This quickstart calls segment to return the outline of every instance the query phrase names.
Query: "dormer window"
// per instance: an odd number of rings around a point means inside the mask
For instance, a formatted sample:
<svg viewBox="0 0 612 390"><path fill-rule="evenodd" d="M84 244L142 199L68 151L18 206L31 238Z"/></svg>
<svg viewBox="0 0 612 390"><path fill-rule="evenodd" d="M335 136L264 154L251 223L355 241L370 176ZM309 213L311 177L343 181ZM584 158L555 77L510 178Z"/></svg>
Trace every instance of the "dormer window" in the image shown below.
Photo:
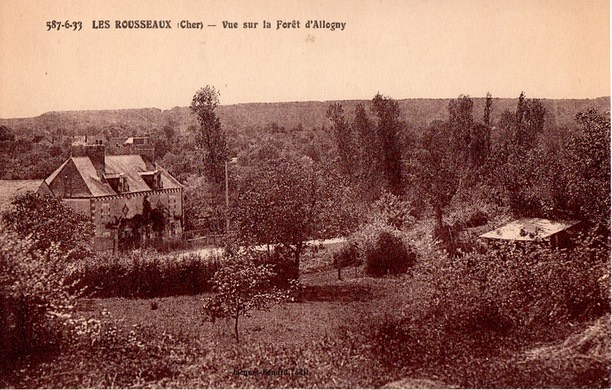
<svg viewBox="0 0 612 390"><path fill-rule="evenodd" d="M120 174L119 179L119 192L128 192L129 190L129 185L127 179L124 174Z"/></svg>
<svg viewBox="0 0 612 390"><path fill-rule="evenodd" d="M158 170L154 170L156 171L152 171L140 172L140 175L148 186L152 189L158 189L162 188L161 176L161 172Z"/></svg>
<svg viewBox="0 0 612 390"><path fill-rule="evenodd" d="M105 174L105 178L108 183L115 192L120 193L129 192L129 184L127 178L125 174L121 173L122 174Z"/></svg>

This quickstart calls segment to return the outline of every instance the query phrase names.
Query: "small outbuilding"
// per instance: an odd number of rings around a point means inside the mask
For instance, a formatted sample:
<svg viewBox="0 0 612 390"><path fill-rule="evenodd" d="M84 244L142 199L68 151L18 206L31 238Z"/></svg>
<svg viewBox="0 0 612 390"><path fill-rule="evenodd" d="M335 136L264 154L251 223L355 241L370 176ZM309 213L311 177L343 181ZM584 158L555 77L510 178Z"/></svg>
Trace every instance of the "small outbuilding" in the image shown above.
<svg viewBox="0 0 612 390"><path fill-rule="evenodd" d="M480 237L489 240L501 240L531 242L549 242L554 247L564 248L570 246L570 238L580 221L557 221L541 218L520 218L496 229L480 235Z"/></svg>

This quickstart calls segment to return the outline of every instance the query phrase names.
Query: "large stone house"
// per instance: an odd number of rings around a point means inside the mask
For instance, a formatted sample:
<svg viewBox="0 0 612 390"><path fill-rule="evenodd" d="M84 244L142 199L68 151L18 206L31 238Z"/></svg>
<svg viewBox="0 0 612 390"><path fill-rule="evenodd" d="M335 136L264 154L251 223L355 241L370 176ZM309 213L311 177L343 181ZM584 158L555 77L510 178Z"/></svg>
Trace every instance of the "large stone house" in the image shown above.
<svg viewBox="0 0 612 390"><path fill-rule="evenodd" d="M88 137L72 144L71 157L42 182L37 192L61 198L64 203L78 212L88 216L95 226L94 249L99 250L115 250L141 247L150 241L170 237L178 237L182 234L183 218L183 186L165 170L155 162L154 149L146 137L115 139L108 143L98 137Z"/></svg>

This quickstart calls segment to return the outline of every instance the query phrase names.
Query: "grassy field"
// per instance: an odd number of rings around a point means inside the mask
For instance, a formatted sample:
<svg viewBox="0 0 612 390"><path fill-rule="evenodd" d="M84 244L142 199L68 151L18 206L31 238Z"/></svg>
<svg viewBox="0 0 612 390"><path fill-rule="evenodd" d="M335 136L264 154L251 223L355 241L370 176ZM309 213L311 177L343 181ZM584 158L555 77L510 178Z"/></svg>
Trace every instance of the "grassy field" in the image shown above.
<svg viewBox="0 0 612 390"><path fill-rule="evenodd" d="M375 280L358 280L336 281L336 271L325 271L306 275L302 281L305 285L303 301L276 306L268 312L255 311L251 318L240 319L240 333L243 343L251 343L298 344L308 340L318 339L327 335L333 335L338 326L344 323L345 319L365 310L369 310L375 301L370 286ZM224 320L219 320L214 323L204 321L200 311L203 301L209 294L203 294L195 296L179 296L154 299L132 299L116 298L87 300L83 305L83 313L94 318L100 317L103 311L108 312L128 329L134 325L148 324L158 332L166 332L184 335L192 339L204 342L227 338L227 342L236 342L232 340L233 324ZM151 310L152 305L157 305L157 309Z"/></svg>
<svg viewBox="0 0 612 390"><path fill-rule="evenodd" d="M94 320L103 319L101 327L107 326L103 339L54 354L21 361L9 376L0 377L0 387L146 387L231 388L238 387L293 388L300 387L341 388L380 387L391 382L400 387L586 387L609 383L609 379L602 375L609 363L609 341L601 339L609 336L609 316L600 318L597 322L571 323L560 322L542 336L523 339L524 335L511 333L492 337L486 349L466 343L464 353L455 358L434 363L394 364L385 353L386 343L403 342L393 327L384 328L387 317L408 316L403 312L407 299L406 292L416 288L410 276L378 279L365 276L361 268L345 268L340 282L325 251L304 258L301 273L303 289L300 300L274 307L268 312L253 312L252 317L240 319L240 344L233 337L233 324L220 319L214 323L204 321L200 311L207 294L146 299L82 299L79 304L79 314ZM373 333L365 337L355 329ZM593 344L600 348L595 352L591 351Z"/></svg>
<svg viewBox="0 0 612 390"><path fill-rule="evenodd" d="M379 308L392 281L364 277L361 269L349 268L343 271L343 281L338 281L336 271L320 255L308 256L303 265L301 281L303 288L299 301L275 306L269 312L255 311L251 318L240 318L240 344L235 343L232 322L218 320L214 323L205 321L200 311L207 294L146 299L107 298L103 299L82 299L78 306L79 314L91 320L105 319L104 323L118 327L111 334L111 341L89 348L65 351L55 355L24 362L5 383L0 376L1 387L193 387L366 387L384 384L394 378L386 374L374 375L375 366L349 349L343 350L338 343L342 328L350 319ZM133 342L136 333L141 341ZM237 375L241 370L250 373ZM260 370L253 376L252 370Z"/></svg>

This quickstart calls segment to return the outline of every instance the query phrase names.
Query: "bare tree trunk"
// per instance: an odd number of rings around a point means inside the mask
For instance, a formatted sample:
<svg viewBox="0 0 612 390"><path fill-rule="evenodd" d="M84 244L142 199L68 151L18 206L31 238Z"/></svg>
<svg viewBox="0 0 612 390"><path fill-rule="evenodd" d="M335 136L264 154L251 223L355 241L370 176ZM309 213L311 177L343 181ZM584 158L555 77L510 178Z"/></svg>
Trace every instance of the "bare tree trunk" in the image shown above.
<svg viewBox="0 0 612 390"><path fill-rule="evenodd" d="M239 316L237 315L236 314L235 319L234 328L236 340L237 343L239 343L238 325Z"/></svg>
<svg viewBox="0 0 612 390"><path fill-rule="evenodd" d="M295 244L294 261L294 275L295 279L299 279L299 275L300 255L302 250L303 242L299 241L301 242Z"/></svg>
<svg viewBox="0 0 612 390"><path fill-rule="evenodd" d="M440 206L436 206L435 209L435 217L437 226L440 230L443 226L443 214L442 209Z"/></svg>

